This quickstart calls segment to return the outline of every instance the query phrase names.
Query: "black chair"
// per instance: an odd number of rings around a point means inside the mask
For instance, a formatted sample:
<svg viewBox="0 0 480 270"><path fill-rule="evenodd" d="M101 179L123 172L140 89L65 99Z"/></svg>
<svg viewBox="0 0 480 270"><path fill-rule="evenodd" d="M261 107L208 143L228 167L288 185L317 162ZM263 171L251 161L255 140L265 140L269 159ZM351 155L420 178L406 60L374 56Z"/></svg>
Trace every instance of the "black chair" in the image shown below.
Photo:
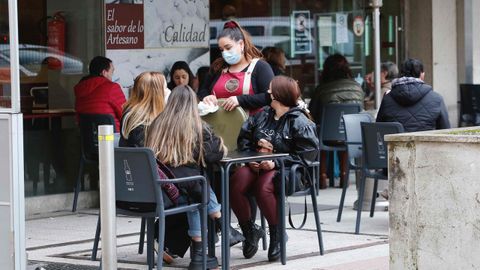
<svg viewBox="0 0 480 270"><path fill-rule="evenodd" d="M320 151L331 152L329 162L328 177L330 180L329 186L334 186L334 164L333 151L346 151L345 138L345 129L343 121L343 115L360 113L361 109L360 104L327 104L323 109L321 120L321 123L317 123L319 126L319 135ZM321 175L325 172L321 169ZM321 164L322 169L325 165Z"/></svg>
<svg viewBox="0 0 480 270"><path fill-rule="evenodd" d="M72 212L76 212L78 196L84 179L85 169L85 165L94 164L97 169L98 167L98 125L112 125L115 129L115 121L112 115L108 114L79 114L79 123L81 142L81 156L80 160L78 177L74 189L74 199L73 203Z"/></svg>
<svg viewBox="0 0 480 270"><path fill-rule="evenodd" d="M476 84L460 84L460 108L459 121L458 126L469 126L480 125L480 85Z"/></svg>
<svg viewBox="0 0 480 270"><path fill-rule="evenodd" d="M197 176L173 179L160 179L157 169L156 159L151 149L147 148L141 148L117 147L115 150L115 182L116 208L117 214L140 217L145 218L147 225L147 261L149 269L153 269L154 265L154 242L155 218L159 218L158 235L159 252L164 251L165 227L165 216L166 216L198 210L201 214L201 233L202 239L206 239L207 232L206 228L207 220L207 184L206 179L202 176ZM166 209L164 203L164 196L167 196L162 189L162 183L174 183L189 182L191 181L197 181L201 183L202 187L202 202L172 207ZM96 260L98 245L100 234L100 217L99 215L97 226L91 260ZM204 268L206 270L206 259L207 241L202 241L203 248ZM162 257L161 254L157 257L157 269L162 269Z"/></svg>
<svg viewBox="0 0 480 270"><path fill-rule="evenodd" d="M352 114L344 115L343 117L345 128L345 132L346 142L348 157L348 164L347 177L343 184L341 197L337 217L337 222L340 222L344 205L345 196L349 181L350 170L359 171L362 169L361 163L357 163L362 157L362 144L361 123L364 122L370 123L373 122L373 118L367 113L361 113L359 114Z"/></svg>
<svg viewBox="0 0 480 270"><path fill-rule="evenodd" d="M319 174L319 151L315 149L316 155L316 160L313 162L309 162L289 159L285 160L286 165L289 172L288 179L295 179L299 170L303 170L303 176L310 186L303 190L295 192L291 194L286 194L287 197L297 197L310 195L312 200L312 204L316 226L317 236L319 247L320 255L324 255L324 250L322 233L317 201L317 190L316 185ZM289 220L290 226L294 229L302 229L306 221L307 214L306 201L305 204L305 214L302 223L298 227L294 227L291 217L291 213L289 210ZM295 181L289 181L286 190L295 190ZM266 230L266 224L265 219L262 214L260 217L262 230ZM280 206L278 207L284 207L285 203L285 199L279 200ZM263 249L266 250L266 239L264 236L263 241ZM298 154L303 155L308 153L311 151L308 151ZM286 228L284 228L284 235L286 232ZM284 218L283 216L278 218Z"/></svg>
<svg viewBox="0 0 480 270"><path fill-rule="evenodd" d="M302 174L305 179L310 185L304 190L295 192L287 196L295 197L311 195L312 204L316 227L317 236L319 247L320 255L324 255L324 250L322 233L320 219L318 210L317 199L317 191L316 184L318 180L320 168L320 164L319 159L320 154L319 150L315 150L316 158L314 162L307 162L303 160L300 161L296 160L295 161L289 160L286 161L286 165L290 165L289 179L295 179L298 170L303 170ZM295 229L301 229L306 221L306 213L307 209L305 200L305 215L301 225L299 227L295 228L291 219L291 214L289 210L289 222L291 227ZM294 181L289 181L290 187L287 189L295 190ZM300 157L301 156L309 153L310 151L299 153Z"/></svg>
<svg viewBox="0 0 480 270"><path fill-rule="evenodd" d="M362 211L365 186L365 182L367 177L374 179L374 187L371 205L370 217L373 217L375 206L378 182L378 180L388 180L387 167L388 169L388 156L387 147L384 140L384 136L388 134L402 133L404 130L403 126L399 123L395 122L367 123L361 123L362 141L363 154L362 165L362 176L360 182L359 198L358 199L355 234L359 234L360 228L361 213Z"/></svg>

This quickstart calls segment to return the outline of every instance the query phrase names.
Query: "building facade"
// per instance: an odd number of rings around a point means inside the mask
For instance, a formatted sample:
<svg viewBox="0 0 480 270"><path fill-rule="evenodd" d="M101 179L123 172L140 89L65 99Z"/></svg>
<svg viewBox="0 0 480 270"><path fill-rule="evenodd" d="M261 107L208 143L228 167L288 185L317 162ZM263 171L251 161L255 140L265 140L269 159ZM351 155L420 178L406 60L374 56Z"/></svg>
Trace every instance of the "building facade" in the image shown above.
<svg viewBox="0 0 480 270"><path fill-rule="evenodd" d="M230 0L226 1L202 0L191 1L159 0L155 1L133 0L77 1L69 0L0 0L0 120L2 144L0 151L1 185L7 187L0 192L0 215L4 221L0 226L0 249L9 251L0 255L1 269L25 269L24 215L71 208L73 187L77 178L80 155L80 136L73 113L74 101L73 86L87 73L89 60L97 55L104 55L112 59L116 69L113 80L121 85L127 97L134 78L143 71L161 71L167 76L174 61L187 61L194 74L201 66L207 66L219 55L216 38L226 20L234 19L247 30L258 48L281 47L286 55L286 73L299 81L304 98L308 99L319 81L324 59L335 52L345 55L352 67L354 77L360 84L374 67L372 13L369 0L321 0L317 1L291 0ZM395 1L385 0L381 9L380 25L381 47L381 61L401 62L407 57L419 58L424 62L427 82L445 98L452 126L457 126L459 106L459 83L480 84L480 21L473 11L480 10L480 0L429 0L425 1L403 0ZM80 207L88 207L97 205L98 174L94 168L88 168L87 176L83 181Z"/></svg>

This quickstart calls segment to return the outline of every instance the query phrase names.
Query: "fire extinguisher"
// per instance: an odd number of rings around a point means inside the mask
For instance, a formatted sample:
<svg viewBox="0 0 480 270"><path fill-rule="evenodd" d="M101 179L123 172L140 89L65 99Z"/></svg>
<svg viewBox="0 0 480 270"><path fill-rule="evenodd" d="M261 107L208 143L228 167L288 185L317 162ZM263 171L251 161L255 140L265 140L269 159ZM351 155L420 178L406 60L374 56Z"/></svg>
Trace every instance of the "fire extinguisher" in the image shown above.
<svg viewBox="0 0 480 270"><path fill-rule="evenodd" d="M57 54L63 55L65 51L65 42L66 26L66 22L63 11L59 11L49 18L50 19L47 24L47 44L49 48ZM50 68L55 69L59 68L58 65L63 66L63 59L59 59L53 63L48 63ZM60 63L57 62L60 60Z"/></svg>
<svg viewBox="0 0 480 270"><path fill-rule="evenodd" d="M64 12L60 11L54 14L51 18L47 25L48 40L47 41L48 47L53 48L64 53L65 49L65 37L66 21L64 15L63 17Z"/></svg>

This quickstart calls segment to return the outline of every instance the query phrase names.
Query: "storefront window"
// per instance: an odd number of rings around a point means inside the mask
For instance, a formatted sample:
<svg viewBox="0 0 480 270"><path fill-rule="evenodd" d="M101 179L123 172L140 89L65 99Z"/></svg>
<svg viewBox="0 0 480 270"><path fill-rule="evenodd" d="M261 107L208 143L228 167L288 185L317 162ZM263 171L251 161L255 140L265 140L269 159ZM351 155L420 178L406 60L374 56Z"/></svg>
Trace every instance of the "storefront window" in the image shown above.
<svg viewBox="0 0 480 270"><path fill-rule="evenodd" d="M45 1L27 0L18 0L18 11L20 82L20 91L21 109L24 118L25 196L30 196L71 192L77 179L80 156L80 136L74 114L75 98L73 88L87 72L89 60L95 56L104 54L102 17L103 1L49 0ZM87 168L87 179L82 185L86 190L98 187L98 174L95 168ZM5 51L3 55L9 56L9 51Z"/></svg>
<svg viewBox="0 0 480 270"><path fill-rule="evenodd" d="M0 110L3 108L11 108L11 73L10 60L8 56L3 53L7 51L10 45L9 38L9 23L8 4L8 0L0 0Z"/></svg>
<svg viewBox="0 0 480 270"><path fill-rule="evenodd" d="M298 80L304 97L308 98L318 84L325 58L332 54L339 53L344 55L350 63L354 78L362 85L364 76L373 69L373 43L371 10L368 0L326 0L310 1L296 0L292 1L280 0L260 1L256 0L210 1L211 61L219 56L216 37L221 30L225 21L229 19L235 19L251 34L254 44L260 49L267 47L275 47L282 48L287 57L286 74ZM382 61L395 61L396 50L395 43L396 32L395 21L400 13L400 3L385 3L399 1L384 1L384 9L386 14L381 17L382 31Z"/></svg>

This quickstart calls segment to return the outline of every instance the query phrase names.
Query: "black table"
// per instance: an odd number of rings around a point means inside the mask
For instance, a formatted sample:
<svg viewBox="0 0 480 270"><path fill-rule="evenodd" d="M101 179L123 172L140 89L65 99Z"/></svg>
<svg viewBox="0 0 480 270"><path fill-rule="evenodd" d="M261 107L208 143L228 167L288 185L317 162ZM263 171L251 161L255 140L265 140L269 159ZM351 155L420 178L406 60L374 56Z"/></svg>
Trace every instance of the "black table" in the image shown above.
<svg viewBox="0 0 480 270"><path fill-rule="evenodd" d="M286 153L269 153L247 152L233 152L220 161L221 180L222 206L222 244L221 242L222 269L229 269L230 252L229 239L230 212L229 197L229 172L231 167L236 164L252 162L257 162L267 160L276 160L280 165L280 179L281 179L279 199L279 208L280 228L281 232L285 231L285 188L284 165L284 159L290 155ZM281 261L284 266L286 263L286 256L285 233L280 234L281 250Z"/></svg>

